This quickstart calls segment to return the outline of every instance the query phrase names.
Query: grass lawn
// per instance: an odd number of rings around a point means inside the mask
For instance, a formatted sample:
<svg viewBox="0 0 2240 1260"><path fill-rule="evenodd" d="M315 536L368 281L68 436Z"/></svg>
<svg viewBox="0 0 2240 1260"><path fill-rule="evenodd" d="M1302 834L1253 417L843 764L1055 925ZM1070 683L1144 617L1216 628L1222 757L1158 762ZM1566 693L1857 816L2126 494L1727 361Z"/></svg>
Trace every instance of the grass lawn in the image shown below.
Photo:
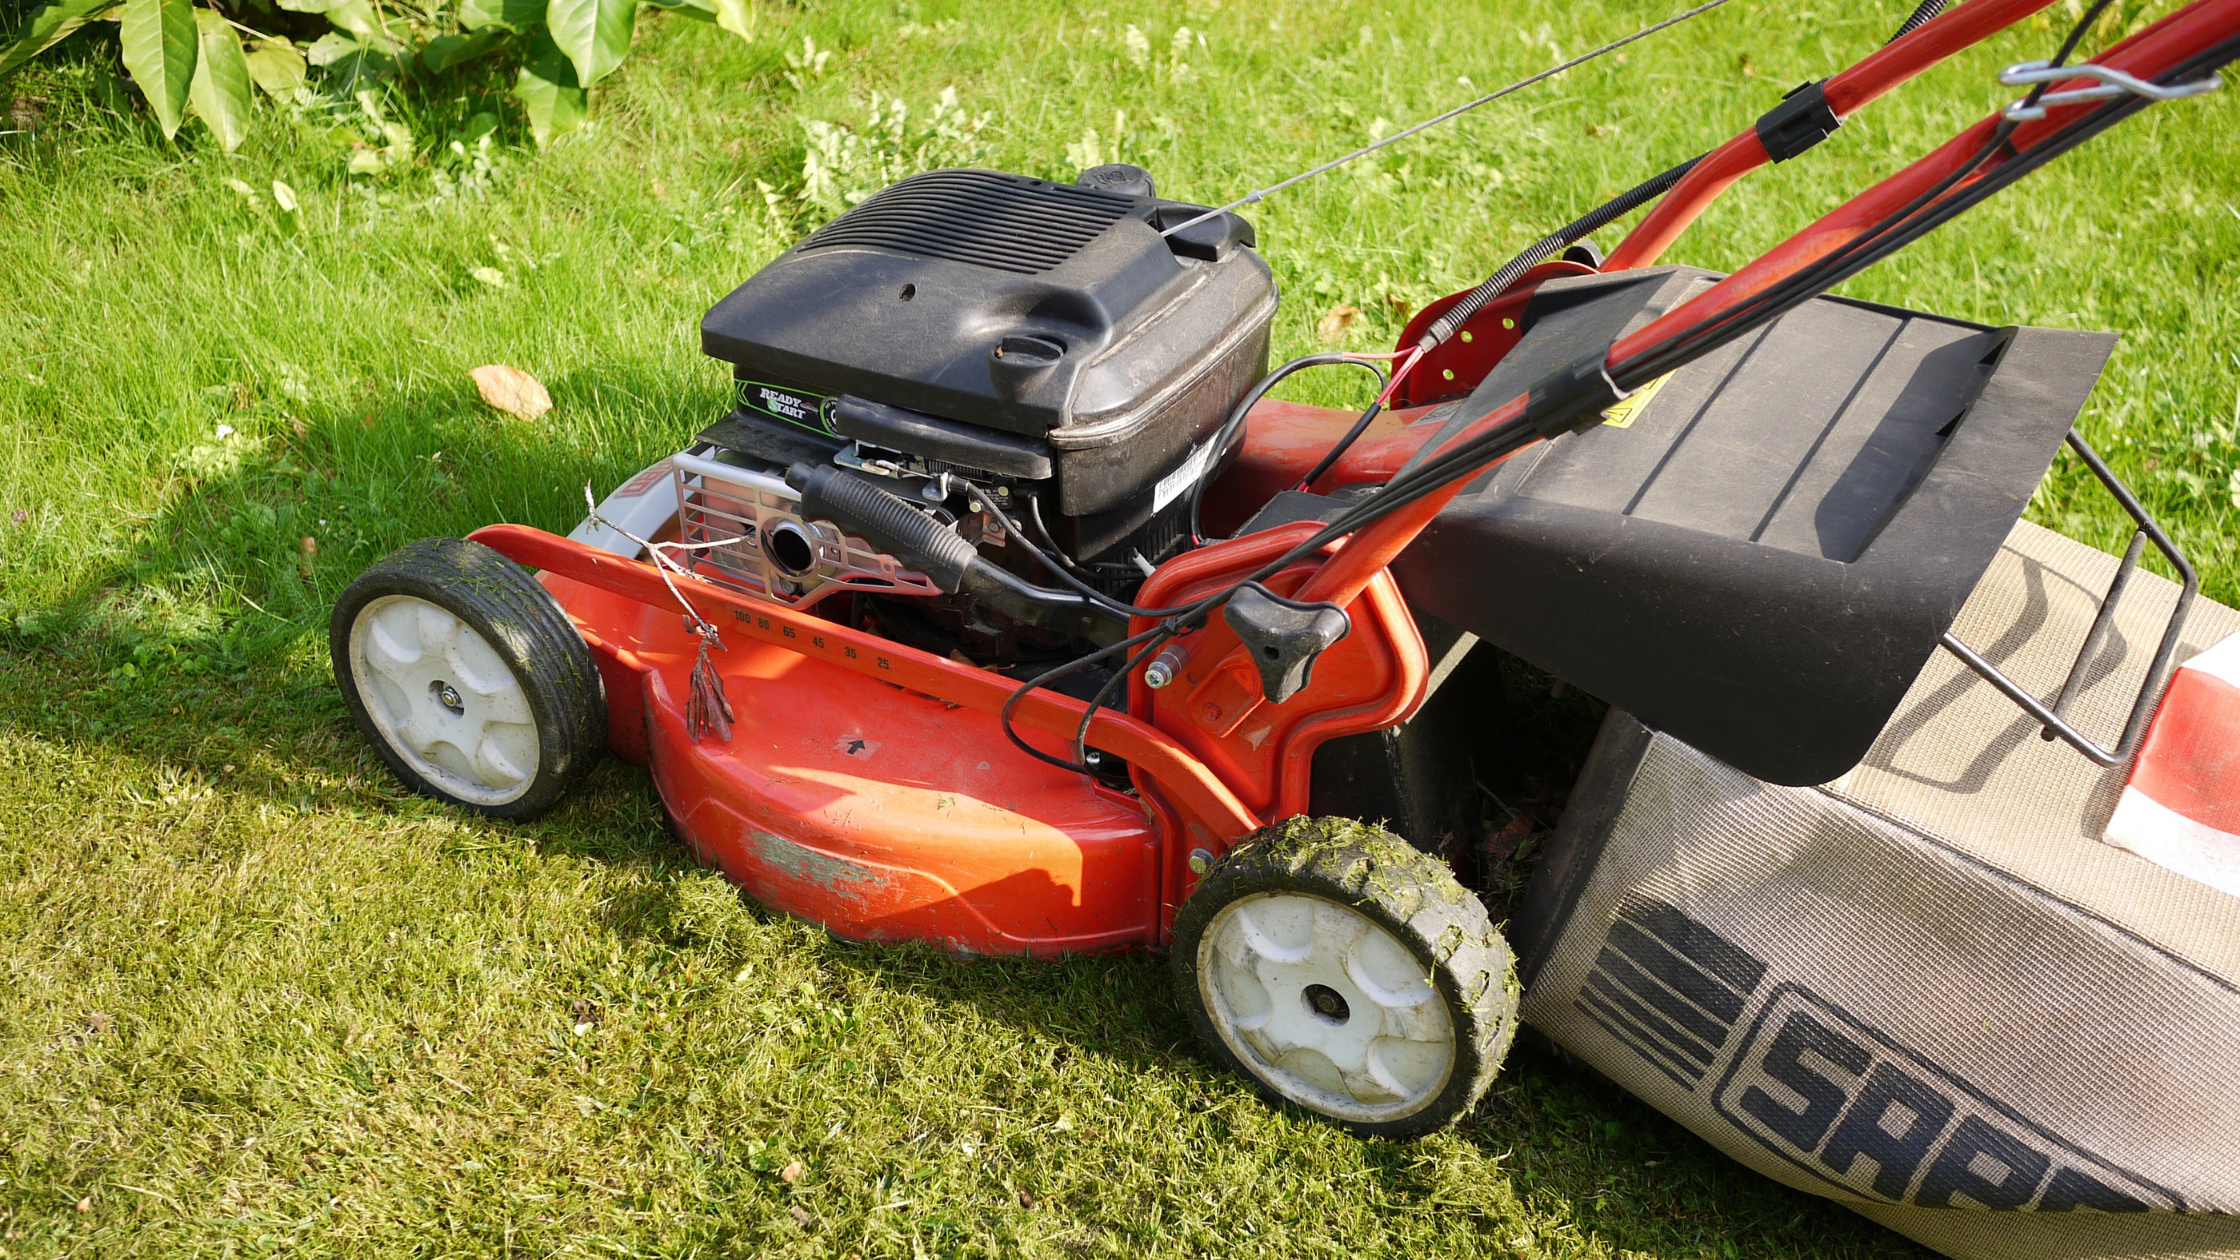
<svg viewBox="0 0 2240 1260"><path fill-rule="evenodd" d="M325 662L325 606L359 569L406 540L506 519L566 529L581 500L667 453L726 406L726 371L696 352L699 313L844 198L924 165L975 164L1063 178L1090 161L1139 161L1170 195L1217 201L1663 15L1678 4L1518 1L1421 7L1145 2L761 5L755 42L651 15L589 130L537 155L509 121L495 146L449 146L505 89L496 75L440 99L272 113L233 158L187 134L175 149L115 98L113 56L88 45L9 84L18 134L0 138L0 1256L1459 1254L1856 1257L1917 1249L1839 1208L1757 1178L1593 1076L1527 1046L1462 1127L1414 1144L1363 1143L1266 1107L1198 1055L1153 958L1025 964L847 947L749 906L666 835L644 774L613 762L535 825L495 826L401 794L346 722ZM1850 285L1846 291L1989 322L2114 329L2125 335L2083 425L2200 563L2209 595L2240 599L2233 517L2240 492L2240 90L2152 110ZM1286 296L1276 352L1303 353L1333 305L1359 307L1352 345L1386 346L1413 305L1473 282L1553 224L1744 127L1790 86L1864 56L1905 16L1901 0L1743 1L1271 202L1253 213ZM1672 260L1728 268L2009 97L1995 69L2050 53L2060 31L2024 27L1874 106L1816 152L1740 185L1675 249ZM2031 506L2034 519L2113 550L2126 532L2080 470L2068 469ZM535 425L498 418L477 402L466 369L498 361L535 372L559 404Z"/></svg>

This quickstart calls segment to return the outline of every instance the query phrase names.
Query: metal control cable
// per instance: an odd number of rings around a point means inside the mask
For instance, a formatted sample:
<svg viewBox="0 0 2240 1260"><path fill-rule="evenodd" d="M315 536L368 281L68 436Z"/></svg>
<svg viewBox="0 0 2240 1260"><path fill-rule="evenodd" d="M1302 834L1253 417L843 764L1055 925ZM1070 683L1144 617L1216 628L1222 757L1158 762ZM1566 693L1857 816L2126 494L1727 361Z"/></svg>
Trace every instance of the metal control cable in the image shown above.
<svg viewBox="0 0 2240 1260"><path fill-rule="evenodd" d="M2003 123L1979 153L1923 193L1817 263L1741 305L1608 369L1621 390L1654 378L1769 323L1810 298L1857 273L2152 102L2141 96L2117 98L2074 120L2019 153L2008 147L2014 127ZM1003 707L1003 726L1015 743L1042 760L1084 773L1089 769L1029 749L1010 727L1011 713L1028 691L1145 642L1181 633L1248 583L1265 579L1292 563L1546 436L1528 404L1527 411L1441 453L1398 477L1244 579L1183 608L1156 611L1171 614L1161 624L1048 672L1020 688ZM2240 40L2228 40L2167 71L2158 82L2174 85L2240 57ZM2064 61L2109 0L2100 0L2085 13L2058 56ZM2008 157L1971 184L1953 191L1970 175L1982 170L2004 149Z"/></svg>
<svg viewBox="0 0 2240 1260"><path fill-rule="evenodd" d="M1446 111L1379 140L1198 215L1165 230L1161 235L1172 235L1204 221L1260 201L1273 194L1389 146L1418 133L1607 54L1722 5L1728 0L1709 0L1683 12Z"/></svg>

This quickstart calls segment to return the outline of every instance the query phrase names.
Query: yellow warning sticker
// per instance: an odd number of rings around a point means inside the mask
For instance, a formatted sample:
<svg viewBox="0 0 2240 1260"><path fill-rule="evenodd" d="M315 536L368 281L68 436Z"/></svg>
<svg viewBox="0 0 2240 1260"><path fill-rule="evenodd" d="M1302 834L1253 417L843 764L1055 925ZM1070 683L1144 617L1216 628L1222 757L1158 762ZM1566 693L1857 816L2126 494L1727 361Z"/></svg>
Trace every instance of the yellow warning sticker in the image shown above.
<svg viewBox="0 0 2240 1260"><path fill-rule="evenodd" d="M1667 373L1642 386L1610 408L1602 412L1603 423L1613 427L1628 428L1671 377L1672 373Z"/></svg>

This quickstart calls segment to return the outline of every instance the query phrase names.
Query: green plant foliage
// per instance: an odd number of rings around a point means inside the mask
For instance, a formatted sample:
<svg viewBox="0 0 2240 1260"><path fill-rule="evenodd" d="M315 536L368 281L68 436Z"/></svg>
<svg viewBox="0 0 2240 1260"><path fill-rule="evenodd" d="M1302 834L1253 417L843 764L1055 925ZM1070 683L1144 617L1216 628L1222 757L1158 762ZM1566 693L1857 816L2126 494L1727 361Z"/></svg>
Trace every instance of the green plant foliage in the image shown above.
<svg viewBox="0 0 2240 1260"><path fill-rule="evenodd" d="M148 101L166 138L174 137L183 120L198 56L199 34L193 8L186 0L127 0L122 9L120 36L124 63Z"/></svg>
<svg viewBox="0 0 2240 1260"><path fill-rule="evenodd" d="M205 122L226 152L236 151L248 133L254 104L249 67L238 36L225 17L211 9L194 9L193 14L198 30L199 51L188 95L195 114Z"/></svg>
<svg viewBox="0 0 2240 1260"><path fill-rule="evenodd" d="M0 25L0 79L20 70L93 22L115 21L123 65L167 140L174 139L188 117L199 118L225 153L236 151L252 132L257 107L252 85L283 107L347 106L361 91L386 87L434 89L434 81L491 58L519 66L515 92L539 147L577 128L590 116L588 87L612 75L632 50L640 4L709 23L751 42L757 25L755 0L430 0L419 6L380 5L371 0L260 0L256 7L301 38L259 31L238 18L260 21L253 10L194 0L51 0L36 6L12 32ZM354 155L351 169L364 174L368 162ZM107 81L92 85L106 99Z"/></svg>
<svg viewBox="0 0 2240 1260"><path fill-rule="evenodd" d="M257 86L275 99L289 99L305 85L307 68L304 56L291 45L283 41L267 40L245 55L246 70Z"/></svg>
<svg viewBox="0 0 2240 1260"><path fill-rule="evenodd" d="M0 54L0 76L5 76L76 31L87 22L113 8L116 0L63 0L43 6L34 12L15 42Z"/></svg>
<svg viewBox="0 0 2240 1260"><path fill-rule="evenodd" d="M578 81L576 68L546 30L533 33L514 94L524 104L536 142L542 148L558 135L574 129L588 114L588 90Z"/></svg>
<svg viewBox="0 0 2240 1260"><path fill-rule="evenodd" d="M577 81L586 88L613 71L629 50L634 28L637 0L550 0L545 23L553 40L575 67Z"/></svg>

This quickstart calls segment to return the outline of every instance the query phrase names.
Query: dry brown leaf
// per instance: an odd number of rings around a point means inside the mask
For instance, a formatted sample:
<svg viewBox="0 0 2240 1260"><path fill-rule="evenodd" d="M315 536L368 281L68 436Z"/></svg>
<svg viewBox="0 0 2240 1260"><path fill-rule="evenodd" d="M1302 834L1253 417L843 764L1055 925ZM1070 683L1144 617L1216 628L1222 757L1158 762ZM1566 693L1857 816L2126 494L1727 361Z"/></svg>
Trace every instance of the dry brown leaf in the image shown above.
<svg viewBox="0 0 2240 1260"><path fill-rule="evenodd" d="M788 1163L779 1174L781 1180L789 1184L797 1182L803 1174L805 1166L797 1159Z"/></svg>
<svg viewBox="0 0 2240 1260"><path fill-rule="evenodd" d="M798 1205L790 1205L788 1210L797 1227L805 1231L811 1229L815 1220L813 1215Z"/></svg>
<svg viewBox="0 0 2240 1260"><path fill-rule="evenodd" d="M1339 304L1322 316L1317 324L1317 334L1323 342L1334 343L1342 341L1352 325L1362 314L1361 309L1349 304Z"/></svg>
<svg viewBox="0 0 2240 1260"><path fill-rule="evenodd" d="M535 377L520 369L499 363L473 368L469 374L476 384L483 400L491 407L523 421L534 421L553 408L553 403L546 389Z"/></svg>

